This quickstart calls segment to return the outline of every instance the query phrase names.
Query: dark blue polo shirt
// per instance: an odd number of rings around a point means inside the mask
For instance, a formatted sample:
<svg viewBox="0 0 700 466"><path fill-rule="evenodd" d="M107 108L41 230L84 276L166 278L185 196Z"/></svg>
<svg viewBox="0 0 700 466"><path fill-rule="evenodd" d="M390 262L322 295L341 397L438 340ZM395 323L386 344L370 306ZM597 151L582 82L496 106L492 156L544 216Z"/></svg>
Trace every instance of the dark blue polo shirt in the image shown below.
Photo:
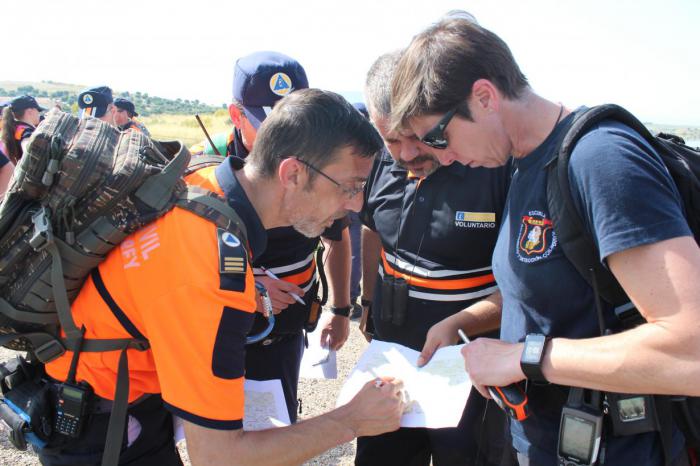
<svg viewBox="0 0 700 466"><path fill-rule="evenodd" d="M267 230L267 247L262 255L253 259L254 275L264 276L263 267L273 273L278 277L295 284L304 290L304 299L306 306L293 302L277 316L272 335L296 333L301 331L306 320L311 300L315 297L317 277L316 269L315 252L319 244L320 237L309 238L298 232L292 226L275 228ZM336 221L323 232L323 237L332 241L340 241L342 237L342 231L349 225L349 221L346 217ZM236 128L227 149L229 154L241 158L246 158L248 152L242 142L240 133ZM267 322L262 315L256 315L252 333L256 333L267 327Z"/></svg>
<svg viewBox="0 0 700 466"><path fill-rule="evenodd" d="M9 163L9 160L1 148L0 151L0 167L2 167L8 163Z"/></svg>
<svg viewBox="0 0 700 466"><path fill-rule="evenodd" d="M249 200L247 195L235 176L234 171L242 168L245 162L239 158L233 157L227 157L215 170L216 178L229 204L234 208L246 227L251 256L254 261L258 259L266 249L267 241L266 231L257 213Z"/></svg>
<svg viewBox="0 0 700 466"><path fill-rule="evenodd" d="M564 256L553 228L547 206L545 164L553 158L559 136L569 125L573 114L562 121L542 144L524 158L517 161L504 218L493 260L494 272L503 297L501 339L511 342L523 341L527 333L540 333L555 337L586 338L599 336L592 289ZM572 153L569 174L573 198L588 230L593 235L601 254L601 261L612 254L634 247L690 234L676 187L658 156L643 138L624 125L610 121L601 124L582 137ZM541 465L556 464L557 439L561 410L569 391L563 387L530 385L528 395L533 415L524 422L510 421L515 449L530 456L530 464ZM660 441L655 433L634 436L617 438L606 436L606 465L662 465ZM604 317L612 329L616 327L613 311L608 308ZM675 436L675 453L679 452L681 439Z"/></svg>
<svg viewBox="0 0 700 466"><path fill-rule="evenodd" d="M383 250L378 269L379 275L373 299L373 316L376 337L382 340L396 342L420 351L425 341L426 333L432 325L494 292L496 288L491 269L491 261L508 189L510 167L503 167L495 169L471 168L456 164L440 168L424 180L412 177L394 162L386 150L375 162L365 191L365 204L360 216L365 225L379 234ZM385 274L402 277L409 282L409 297L405 323L400 327L379 318L382 304L381 279Z"/></svg>

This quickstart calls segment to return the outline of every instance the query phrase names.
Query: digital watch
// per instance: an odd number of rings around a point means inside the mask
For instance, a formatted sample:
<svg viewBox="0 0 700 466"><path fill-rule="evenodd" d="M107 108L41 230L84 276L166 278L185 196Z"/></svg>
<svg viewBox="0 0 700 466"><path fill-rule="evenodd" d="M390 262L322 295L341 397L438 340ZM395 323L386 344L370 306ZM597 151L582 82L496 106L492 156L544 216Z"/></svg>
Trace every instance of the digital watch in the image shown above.
<svg viewBox="0 0 700 466"><path fill-rule="evenodd" d="M332 306L330 310L333 315L340 316L349 317L351 308L351 306L338 307Z"/></svg>
<svg viewBox="0 0 700 466"><path fill-rule="evenodd" d="M528 334L526 337L520 363L523 372L529 381L541 383L548 383L542 371L542 362L547 345L551 337L540 334Z"/></svg>

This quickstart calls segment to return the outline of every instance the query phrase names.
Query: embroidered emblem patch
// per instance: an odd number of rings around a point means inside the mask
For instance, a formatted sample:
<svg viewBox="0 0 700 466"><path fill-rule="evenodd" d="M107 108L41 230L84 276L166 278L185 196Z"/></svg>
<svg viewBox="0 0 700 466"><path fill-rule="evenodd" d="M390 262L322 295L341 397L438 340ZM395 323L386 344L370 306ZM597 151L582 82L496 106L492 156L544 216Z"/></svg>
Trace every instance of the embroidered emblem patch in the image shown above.
<svg viewBox="0 0 700 466"><path fill-rule="evenodd" d="M273 93L279 96L285 96L292 91L292 82L288 75L280 72L281 73L275 73L270 79L270 88Z"/></svg>
<svg viewBox="0 0 700 466"><path fill-rule="evenodd" d="M546 214L540 211L529 211L528 215L524 215L522 218L516 251L518 258L521 262L530 263L538 261L549 256L557 243L557 238L553 228L552 221L546 217Z"/></svg>
<svg viewBox="0 0 700 466"><path fill-rule="evenodd" d="M246 252L242 245L240 240L233 234L221 228L217 228L219 259L219 272L222 274L245 274L247 265L247 259Z"/></svg>
<svg viewBox="0 0 700 466"><path fill-rule="evenodd" d="M86 95L83 95L82 100L85 105L89 105L93 103L94 100L93 99L92 95L88 94L84 94Z"/></svg>

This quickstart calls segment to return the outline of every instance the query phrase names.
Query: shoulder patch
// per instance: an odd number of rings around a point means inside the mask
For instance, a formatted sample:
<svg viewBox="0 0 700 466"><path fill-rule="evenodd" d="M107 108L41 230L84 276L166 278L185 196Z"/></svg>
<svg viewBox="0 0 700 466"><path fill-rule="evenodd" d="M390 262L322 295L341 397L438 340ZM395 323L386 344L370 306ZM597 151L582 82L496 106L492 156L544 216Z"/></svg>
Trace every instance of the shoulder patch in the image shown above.
<svg viewBox="0 0 700 466"><path fill-rule="evenodd" d="M220 289L226 290L243 292L245 288L247 264L247 252L239 238L230 232L222 228L217 228L217 235L219 259Z"/></svg>

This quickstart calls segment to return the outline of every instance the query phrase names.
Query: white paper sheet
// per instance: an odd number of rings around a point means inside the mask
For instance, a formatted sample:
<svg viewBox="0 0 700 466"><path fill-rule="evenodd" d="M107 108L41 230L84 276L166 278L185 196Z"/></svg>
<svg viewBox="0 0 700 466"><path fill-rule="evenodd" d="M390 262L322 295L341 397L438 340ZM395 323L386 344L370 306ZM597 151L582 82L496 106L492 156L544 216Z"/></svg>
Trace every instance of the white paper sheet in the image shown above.
<svg viewBox="0 0 700 466"><path fill-rule="evenodd" d="M460 421L471 387L471 382L464 368L463 360L459 351L463 345L452 346L439 349L428 364L420 369L415 364L420 353L404 346L374 339L365 351L343 386L337 402L337 407L346 404L369 381L379 376L393 376L403 381L408 403L401 420L401 427L420 427L435 428L456 427Z"/></svg>
<svg viewBox="0 0 700 466"><path fill-rule="evenodd" d="M314 332L308 334L308 348L306 348L301 362L300 374L300 378L326 379L337 379L337 366L336 351L330 349L327 344L325 348L321 345L320 338L320 331L318 327Z"/></svg>
<svg viewBox="0 0 700 466"><path fill-rule="evenodd" d="M280 379L261 381L246 379L244 384L245 402L243 425L244 430L250 431L290 425L290 421ZM182 420L174 415L175 440L176 444L184 440L184 430Z"/></svg>

